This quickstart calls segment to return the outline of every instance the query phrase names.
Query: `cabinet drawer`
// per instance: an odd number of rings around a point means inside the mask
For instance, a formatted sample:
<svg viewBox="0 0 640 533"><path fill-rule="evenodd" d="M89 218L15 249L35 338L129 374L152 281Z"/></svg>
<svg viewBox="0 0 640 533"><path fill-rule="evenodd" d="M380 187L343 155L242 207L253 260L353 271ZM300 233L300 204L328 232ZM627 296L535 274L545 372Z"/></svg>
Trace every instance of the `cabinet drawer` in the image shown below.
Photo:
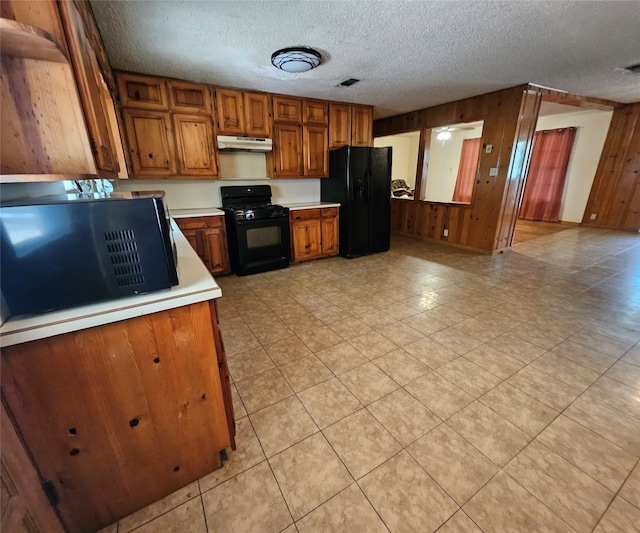
<svg viewBox="0 0 640 533"><path fill-rule="evenodd" d="M157 110L164 110L168 109L168 103L167 92L164 80L160 78L150 77L130 74L118 73L117 78L118 91L123 106Z"/></svg>
<svg viewBox="0 0 640 533"><path fill-rule="evenodd" d="M321 209L305 209L290 211L290 219L294 221L301 220L318 219L321 215Z"/></svg>
<svg viewBox="0 0 640 533"><path fill-rule="evenodd" d="M193 217L176 219L176 223L180 229L192 229L215 228L224 226L224 216L206 216L204 217Z"/></svg>
<svg viewBox="0 0 640 533"><path fill-rule="evenodd" d="M328 217L336 217L338 216L339 208L337 207L330 207L326 208L322 208L321 210L321 214L323 218Z"/></svg>

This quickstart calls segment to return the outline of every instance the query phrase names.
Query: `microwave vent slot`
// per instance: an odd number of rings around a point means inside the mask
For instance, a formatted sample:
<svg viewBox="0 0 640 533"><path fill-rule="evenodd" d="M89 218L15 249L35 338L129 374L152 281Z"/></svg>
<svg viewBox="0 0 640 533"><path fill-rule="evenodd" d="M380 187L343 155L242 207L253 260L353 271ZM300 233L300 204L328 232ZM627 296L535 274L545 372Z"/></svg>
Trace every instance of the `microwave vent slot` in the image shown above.
<svg viewBox="0 0 640 533"><path fill-rule="evenodd" d="M130 287L138 285L144 285L146 281L138 252L137 242L133 230L121 230L119 231L110 231L105 233L105 238L111 262L118 287Z"/></svg>

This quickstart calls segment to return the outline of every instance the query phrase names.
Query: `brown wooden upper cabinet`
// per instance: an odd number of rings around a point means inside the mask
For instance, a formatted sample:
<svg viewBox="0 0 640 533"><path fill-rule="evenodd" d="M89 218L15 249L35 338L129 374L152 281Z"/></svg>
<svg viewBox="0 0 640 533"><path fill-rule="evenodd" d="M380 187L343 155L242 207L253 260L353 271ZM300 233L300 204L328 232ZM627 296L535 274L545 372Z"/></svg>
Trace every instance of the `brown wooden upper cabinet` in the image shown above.
<svg viewBox="0 0 640 533"><path fill-rule="evenodd" d="M294 123L300 123L303 121L302 106L302 99L294 97L277 96L273 95L273 118L274 122L285 123L283 122Z"/></svg>
<svg viewBox="0 0 640 533"><path fill-rule="evenodd" d="M347 104L331 103L329 105L329 149L338 148L349 144L351 140L351 106Z"/></svg>
<svg viewBox="0 0 640 533"><path fill-rule="evenodd" d="M373 108L370 106L354 105L335 103L330 103L329 108L329 149L332 149L347 145L358 146L373 146L373 141L372 127L373 123Z"/></svg>
<svg viewBox="0 0 640 533"><path fill-rule="evenodd" d="M166 87L164 79L155 77L126 73L119 73L117 77L117 83L120 96L121 102L124 107L134 107L140 109L163 110L168 110L168 99Z"/></svg>
<svg viewBox="0 0 640 533"><path fill-rule="evenodd" d="M304 176L303 141L302 124L275 124L273 128L274 134L274 147L267 160L272 159L273 163L273 173L271 177L278 178L299 178Z"/></svg>
<svg viewBox="0 0 640 533"><path fill-rule="evenodd" d="M218 88L216 92L216 103L218 122L218 133L224 135L248 136L265 138L271 136L271 125L269 107L269 95L265 93L257 93Z"/></svg>
<svg viewBox="0 0 640 533"><path fill-rule="evenodd" d="M168 81L169 104L170 110L177 113L200 114L211 116L212 110L212 104L210 88L208 86L173 80Z"/></svg>
<svg viewBox="0 0 640 533"><path fill-rule="evenodd" d="M373 146L373 137L372 133L373 119L373 108L369 106L352 105L352 116L351 120L352 124L351 131L351 146Z"/></svg>
<svg viewBox="0 0 640 533"><path fill-rule="evenodd" d="M109 119L108 105L113 106L113 102L104 81L96 55L88 36L82 16L73 2L59 2L58 4L68 43L77 85L84 112L85 119L97 170L100 176L111 177L117 177L120 169L115 141L121 142L117 124L112 125ZM117 135L113 135L115 128Z"/></svg>
<svg viewBox="0 0 640 533"><path fill-rule="evenodd" d="M327 126L329 118L328 113L329 103L325 101L313 100L304 100L303 105L303 120L305 124L314 124Z"/></svg>
<svg viewBox="0 0 640 533"><path fill-rule="evenodd" d="M329 172L328 163L328 128L325 126L304 125L303 128L304 177L327 177Z"/></svg>
<svg viewBox="0 0 640 533"><path fill-rule="evenodd" d="M269 95L265 93L260 93L244 92L243 96L246 122L246 131L248 136L266 138L270 137L272 128L270 108L270 102Z"/></svg>
<svg viewBox="0 0 640 533"><path fill-rule="evenodd" d="M178 172L181 175L196 177L213 177L219 175L218 153L214 148L214 128L211 116L179 114L172 114L176 143Z"/></svg>
<svg viewBox="0 0 640 533"><path fill-rule="evenodd" d="M273 96L274 122L274 148L270 159L273 163L273 172L272 177L281 178L311 178L328 176L328 102L280 96Z"/></svg>
<svg viewBox="0 0 640 533"><path fill-rule="evenodd" d="M141 109L124 109L123 113L129 146L129 150L133 176L140 178L170 177L177 175L177 170L174 144L173 131L169 114L165 112Z"/></svg>
<svg viewBox="0 0 640 533"><path fill-rule="evenodd" d="M104 71L96 58L104 53L93 18L86 10L86 6L67 0L57 2L52 0L32 1L4 0L0 3L0 15L3 20L2 47L2 116L0 136L0 181L38 181L61 178L57 174L94 174L108 178L117 177L119 167L118 156L120 137L119 127L112 120L113 101L102 77L111 78L110 68Z"/></svg>
<svg viewBox="0 0 640 533"><path fill-rule="evenodd" d="M117 73L117 82L122 102L133 178L176 178L185 177L203 179L219 177L219 157L217 149L216 132L212 116L212 100L209 86L176 80L126 73Z"/></svg>

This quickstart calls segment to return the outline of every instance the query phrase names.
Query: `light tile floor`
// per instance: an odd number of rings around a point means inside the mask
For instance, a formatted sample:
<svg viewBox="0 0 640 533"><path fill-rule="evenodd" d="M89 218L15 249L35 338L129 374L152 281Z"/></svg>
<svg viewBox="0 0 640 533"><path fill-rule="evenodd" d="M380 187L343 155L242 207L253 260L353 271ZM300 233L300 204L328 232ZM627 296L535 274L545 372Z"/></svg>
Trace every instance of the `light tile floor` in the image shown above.
<svg viewBox="0 0 640 533"><path fill-rule="evenodd" d="M396 236L390 252L351 260L332 258L244 278L220 277L219 315L232 376L238 447L219 470L107 528L111 532L333 532L614 531L640 531L640 235L592 229L574 228L518 244L508 253L486 256Z"/></svg>

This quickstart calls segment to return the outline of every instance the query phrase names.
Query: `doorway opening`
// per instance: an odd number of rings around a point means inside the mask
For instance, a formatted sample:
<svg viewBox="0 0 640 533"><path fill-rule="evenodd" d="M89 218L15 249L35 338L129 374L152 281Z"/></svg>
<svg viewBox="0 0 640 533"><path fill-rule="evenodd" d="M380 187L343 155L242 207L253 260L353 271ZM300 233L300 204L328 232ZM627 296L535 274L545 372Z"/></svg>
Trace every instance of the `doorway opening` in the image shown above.
<svg viewBox="0 0 640 533"><path fill-rule="evenodd" d="M574 226L581 223L613 112L609 109L568 105L543 99L536 126L536 132L527 175L521 197L513 244Z"/></svg>

